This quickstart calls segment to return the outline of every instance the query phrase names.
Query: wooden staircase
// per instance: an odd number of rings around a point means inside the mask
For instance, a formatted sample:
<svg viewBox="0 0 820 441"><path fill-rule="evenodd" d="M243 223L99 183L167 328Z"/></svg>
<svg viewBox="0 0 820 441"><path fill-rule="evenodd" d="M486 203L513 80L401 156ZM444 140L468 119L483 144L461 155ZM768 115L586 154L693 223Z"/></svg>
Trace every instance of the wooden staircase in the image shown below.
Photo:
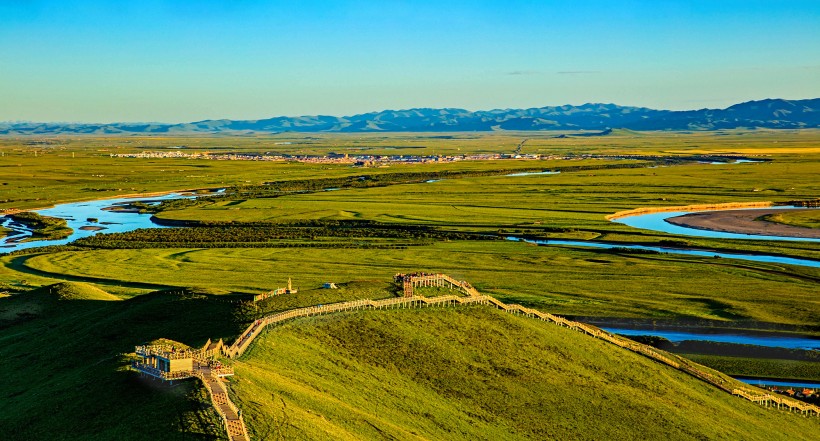
<svg viewBox="0 0 820 441"><path fill-rule="evenodd" d="M201 365L195 370L195 376L201 380L208 391L214 408L220 416L228 436L231 441L249 441L249 437L243 420L238 409L229 398L227 389L224 383L209 366Z"/></svg>

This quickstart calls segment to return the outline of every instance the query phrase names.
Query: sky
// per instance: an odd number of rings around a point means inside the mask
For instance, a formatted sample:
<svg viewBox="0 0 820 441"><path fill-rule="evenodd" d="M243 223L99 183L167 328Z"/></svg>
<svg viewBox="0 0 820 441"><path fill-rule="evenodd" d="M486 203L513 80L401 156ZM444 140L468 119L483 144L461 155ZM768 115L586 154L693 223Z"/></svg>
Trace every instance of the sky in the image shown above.
<svg viewBox="0 0 820 441"><path fill-rule="evenodd" d="M0 121L97 122L187 122L208 119L257 119L285 115L349 115L381 110L420 107L454 107L478 110L603 102L674 110L725 107L739 102L768 98L802 99L820 97L820 1L695 0L453 1L364 1L144 0L94 1L0 0Z"/></svg>

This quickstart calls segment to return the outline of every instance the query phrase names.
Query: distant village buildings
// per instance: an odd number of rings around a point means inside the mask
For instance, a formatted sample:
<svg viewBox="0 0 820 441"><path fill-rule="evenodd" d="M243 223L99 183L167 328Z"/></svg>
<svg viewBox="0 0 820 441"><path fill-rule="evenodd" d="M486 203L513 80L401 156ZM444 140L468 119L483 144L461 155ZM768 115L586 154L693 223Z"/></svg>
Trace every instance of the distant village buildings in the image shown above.
<svg viewBox="0 0 820 441"><path fill-rule="evenodd" d="M330 153L326 155L299 155L256 153L220 153L200 152L188 153L177 150L172 151L145 151L138 153L111 153L110 157L123 158L154 159L159 158L218 160L229 160L289 162L329 164L347 164L359 167L378 167L393 164L434 163L443 163L463 161L476 161L514 159L521 160L539 160L572 159L551 155L542 155L532 154L528 155L495 153L489 154L454 155L357 155L334 153Z"/></svg>

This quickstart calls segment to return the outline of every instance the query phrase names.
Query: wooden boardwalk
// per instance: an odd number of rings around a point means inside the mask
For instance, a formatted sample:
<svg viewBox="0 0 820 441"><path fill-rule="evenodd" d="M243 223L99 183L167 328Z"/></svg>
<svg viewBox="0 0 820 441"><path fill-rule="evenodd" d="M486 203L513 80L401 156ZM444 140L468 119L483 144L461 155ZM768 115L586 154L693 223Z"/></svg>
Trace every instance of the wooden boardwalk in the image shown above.
<svg viewBox="0 0 820 441"><path fill-rule="evenodd" d="M509 313L541 320L581 332L639 354L689 374L726 392L759 404L820 417L820 407L785 396L775 395L753 387L680 356L607 332L597 327L515 304L506 304L490 296L481 294L467 282L457 280L443 274L422 274L418 275L398 275L396 280L403 285L405 297L379 300L357 300L326 305L299 308L270 315L256 321L249 326L232 345L222 347L224 355L231 358L240 357L265 328L297 318L365 309L388 309L472 305L489 305ZM463 291L467 296L450 295L435 297L414 296L413 288L419 286L440 286Z"/></svg>
<svg viewBox="0 0 820 441"><path fill-rule="evenodd" d="M228 436L231 441L250 441L245 425L238 408L233 404L228 395L228 392L222 379L207 365L200 365L194 372L194 376L200 379L209 393L213 406L222 419L224 427Z"/></svg>
<svg viewBox="0 0 820 441"><path fill-rule="evenodd" d="M240 411L229 398L228 391L221 377L234 374L233 368L225 366L217 368L210 366L206 359L218 351L230 358L241 357L251 344L267 327L303 317L369 309L393 309L477 305L491 306L507 313L528 317L562 326L608 342L684 372L733 395L763 406L799 412L804 415L820 417L820 407L785 396L772 394L739 381L682 357L607 332L597 327L515 304L506 304L490 296L481 294L466 281L460 281L443 274L399 274L395 280L403 285L405 297L376 300L363 299L332 304L299 308L270 315L255 321L229 346L223 345L221 340L215 343L209 341L201 350L193 351L194 370L168 373L146 366L134 366L137 370L145 374L168 380L196 377L202 381L231 441L249 441L249 436ZM434 297L415 296L413 288L426 286L446 287L460 291L467 295L449 295ZM137 350L153 350L148 347L138 347Z"/></svg>

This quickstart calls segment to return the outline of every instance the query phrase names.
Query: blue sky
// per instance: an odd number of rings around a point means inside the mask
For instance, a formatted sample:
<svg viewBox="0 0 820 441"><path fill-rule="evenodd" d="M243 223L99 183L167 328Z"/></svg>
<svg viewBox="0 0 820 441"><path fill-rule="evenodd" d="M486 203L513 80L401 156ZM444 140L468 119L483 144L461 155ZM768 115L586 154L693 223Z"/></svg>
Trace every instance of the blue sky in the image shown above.
<svg viewBox="0 0 820 441"><path fill-rule="evenodd" d="M742 101L772 97L795 99L820 97L820 1L732 1L628 1L480 1L206 1L74 1L0 0L0 120L73 121L100 122L125 121L181 122L215 118L250 119L284 115L323 114L346 115L377 110L416 107L462 107L470 110L602 102L672 109L723 107Z"/></svg>

